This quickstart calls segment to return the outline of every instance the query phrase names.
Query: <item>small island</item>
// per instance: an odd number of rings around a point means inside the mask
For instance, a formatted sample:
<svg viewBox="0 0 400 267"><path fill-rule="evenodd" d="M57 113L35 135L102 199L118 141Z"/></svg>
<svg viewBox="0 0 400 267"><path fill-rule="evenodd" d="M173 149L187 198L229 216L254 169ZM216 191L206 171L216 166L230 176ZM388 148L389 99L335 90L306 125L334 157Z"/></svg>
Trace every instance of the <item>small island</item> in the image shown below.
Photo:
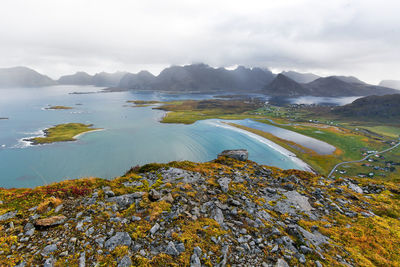
<svg viewBox="0 0 400 267"><path fill-rule="evenodd" d="M69 123L65 124L61 124L44 130L45 137L36 137L24 140L30 142L34 145L68 141L75 141L77 136L86 132L101 130L100 128L90 128L94 125L91 124L73 123Z"/></svg>
<svg viewBox="0 0 400 267"><path fill-rule="evenodd" d="M8 118L6 117L0 117L0 120L8 120Z"/></svg>
<svg viewBox="0 0 400 267"><path fill-rule="evenodd" d="M51 106L44 109L51 110L65 110L74 109L71 107L58 105L56 106Z"/></svg>
<svg viewBox="0 0 400 267"><path fill-rule="evenodd" d="M146 107L161 103L163 103L159 101L147 100L130 100L128 101L127 102L127 103L131 103L135 105L133 106L131 107Z"/></svg>

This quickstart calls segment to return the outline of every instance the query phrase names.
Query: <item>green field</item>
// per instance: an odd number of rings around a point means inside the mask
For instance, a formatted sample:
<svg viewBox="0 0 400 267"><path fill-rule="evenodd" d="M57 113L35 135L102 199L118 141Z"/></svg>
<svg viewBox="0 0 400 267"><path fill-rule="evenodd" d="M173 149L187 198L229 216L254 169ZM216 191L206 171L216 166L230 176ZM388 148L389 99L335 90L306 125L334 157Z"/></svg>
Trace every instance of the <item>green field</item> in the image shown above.
<svg viewBox="0 0 400 267"><path fill-rule="evenodd" d="M194 100L186 100L184 101L178 101L167 103L165 105L155 108L167 111L166 115L161 122L166 123L178 123L191 124L199 120L212 119L212 118L229 119L259 118L263 118L260 116L248 113L259 107L263 104L257 101L226 100L202 100L198 101Z"/></svg>
<svg viewBox="0 0 400 267"><path fill-rule="evenodd" d="M345 161L352 161L361 159L366 151L373 150L380 151L390 147L389 141L397 140L400 129L397 125L380 124L380 122L362 122L341 120L329 113L329 108L325 107L293 106L286 107L266 106L256 101L254 102L242 100L211 100L203 101L188 100L168 103L158 108L168 112L161 122L166 123L178 123L191 124L198 120L212 119L216 118L230 120L251 118L260 122L289 130L329 143L338 149L331 155L320 155L300 145L262 131L238 125L231 125L267 138L291 151L308 164L319 173L327 175L336 164ZM347 174L354 175L369 171L366 167L352 163ZM397 169L394 173L386 173L385 177L392 177L399 174ZM392 153L394 161L400 159L400 155ZM273 120L274 124L269 119Z"/></svg>
<svg viewBox="0 0 400 267"><path fill-rule="evenodd" d="M90 124L72 123L63 124L57 125L48 129L44 130L45 137L37 137L25 140L33 143L31 144L42 144L58 142L69 141L76 141L75 137L80 134L87 132L98 130L100 129L95 128L90 128L94 125Z"/></svg>

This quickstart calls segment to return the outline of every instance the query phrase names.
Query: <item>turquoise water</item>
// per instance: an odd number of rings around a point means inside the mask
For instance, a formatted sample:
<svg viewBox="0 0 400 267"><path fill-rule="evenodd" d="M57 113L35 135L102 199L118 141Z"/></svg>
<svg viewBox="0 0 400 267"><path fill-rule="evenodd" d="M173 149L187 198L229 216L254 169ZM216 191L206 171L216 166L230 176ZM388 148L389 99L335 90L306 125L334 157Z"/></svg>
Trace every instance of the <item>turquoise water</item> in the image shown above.
<svg viewBox="0 0 400 267"><path fill-rule="evenodd" d="M304 163L275 147L271 143L256 136L227 127L222 127L218 120L199 121L191 125L171 124L159 124L164 112L150 107L134 108L125 106L127 100L151 100L194 99L212 98L212 95L172 95L157 93L145 93L129 92L82 94L68 94L72 92L99 91L98 87L54 86L54 87L23 89L2 89L0 101L0 117L9 117L9 120L0 120L0 187L31 187L68 179L91 176L109 178L121 175L132 166L153 162L167 162L175 160L188 160L202 162L214 159L218 153L225 149L245 148L249 150L250 159L263 164L276 166L287 169L292 168L305 169ZM40 135L41 130L57 124L70 122L91 123L97 128L103 128L103 131L87 133L79 137L77 142L65 142L34 146L28 146L21 139ZM44 110L47 105L58 105L73 106L74 110Z"/></svg>

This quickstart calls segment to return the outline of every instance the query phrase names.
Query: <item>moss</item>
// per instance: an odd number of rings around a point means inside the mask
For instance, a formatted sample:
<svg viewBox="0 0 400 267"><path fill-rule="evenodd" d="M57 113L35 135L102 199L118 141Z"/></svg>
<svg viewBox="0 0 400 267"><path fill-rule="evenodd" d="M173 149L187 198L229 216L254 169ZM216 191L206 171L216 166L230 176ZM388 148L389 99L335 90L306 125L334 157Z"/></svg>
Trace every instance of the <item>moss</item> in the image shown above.
<svg viewBox="0 0 400 267"><path fill-rule="evenodd" d="M200 218L195 221L190 221L182 219L175 224L181 226L181 233L173 233L173 238L178 241L184 243L185 247L185 252L179 256L179 261L182 266L190 265L190 257L193 251L193 247L199 246L204 251L211 251L216 254L220 256L220 246L215 244L211 241L211 237L218 237L222 236L226 233L215 220L208 218Z"/></svg>
<svg viewBox="0 0 400 267"><path fill-rule="evenodd" d="M44 213L48 208L54 208L62 204L62 200L58 198L52 197L47 199L38 205L37 211L40 213Z"/></svg>
<svg viewBox="0 0 400 267"><path fill-rule="evenodd" d="M141 220L141 221L129 224L126 229L134 241L135 240L144 238L148 235L150 228L151 230L152 225L148 222L144 220Z"/></svg>
<svg viewBox="0 0 400 267"><path fill-rule="evenodd" d="M161 186L163 185L162 177L158 179L154 182L154 184L148 189L157 189Z"/></svg>

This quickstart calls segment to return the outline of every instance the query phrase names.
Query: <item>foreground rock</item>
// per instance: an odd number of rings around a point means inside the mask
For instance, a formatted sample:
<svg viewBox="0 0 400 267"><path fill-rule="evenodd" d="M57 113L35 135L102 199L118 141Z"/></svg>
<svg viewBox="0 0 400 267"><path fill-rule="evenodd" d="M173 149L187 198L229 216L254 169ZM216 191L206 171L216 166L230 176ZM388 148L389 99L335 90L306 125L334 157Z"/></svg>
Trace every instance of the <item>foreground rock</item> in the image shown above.
<svg viewBox="0 0 400 267"><path fill-rule="evenodd" d="M396 219L399 189L391 185L376 185L348 179L335 180L296 170L282 170L257 164L246 160L247 154L241 151L228 153L214 161L205 163L177 162L166 164L152 164L137 168L114 180L89 179L72 181L27 191L4 200L0 217L0 266L141 266L342 266L364 266L373 261L376 265L396 266L396 250L400 245L396 235L400 220ZM59 203L37 215L37 206L50 200ZM378 262L374 252L367 252L379 245L381 253ZM383 208L390 210L390 217L382 213ZM33 203L26 204L27 193ZM349 244L358 248L354 251ZM394 203L391 207L386 203Z"/></svg>
<svg viewBox="0 0 400 267"><path fill-rule="evenodd" d="M62 216L54 216L47 218L36 220L34 224L36 228L43 228L55 226L59 225L64 223L67 218L65 216L61 215Z"/></svg>

